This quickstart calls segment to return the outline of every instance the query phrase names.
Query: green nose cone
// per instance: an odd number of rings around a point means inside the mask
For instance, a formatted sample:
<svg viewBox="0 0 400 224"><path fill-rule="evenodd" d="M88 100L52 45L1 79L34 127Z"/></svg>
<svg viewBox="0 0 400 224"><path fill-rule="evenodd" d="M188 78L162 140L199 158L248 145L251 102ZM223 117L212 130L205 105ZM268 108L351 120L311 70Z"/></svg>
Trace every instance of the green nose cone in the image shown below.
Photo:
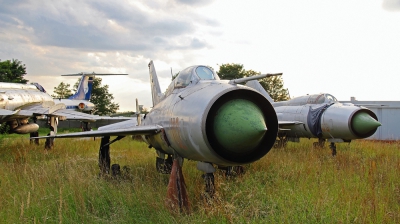
<svg viewBox="0 0 400 224"><path fill-rule="evenodd" d="M355 115L352 122L352 125L356 133L363 135L364 135L372 131L378 127L381 126L381 123L376 120L368 114L366 112L362 112Z"/></svg>
<svg viewBox="0 0 400 224"><path fill-rule="evenodd" d="M214 121L214 131L217 141L227 150L237 153L245 152L253 149L258 146L259 143L262 139L267 129L265 123L263 114L259 107L252 102L242 99L235 99L224 104L218 111Z"/></svg>

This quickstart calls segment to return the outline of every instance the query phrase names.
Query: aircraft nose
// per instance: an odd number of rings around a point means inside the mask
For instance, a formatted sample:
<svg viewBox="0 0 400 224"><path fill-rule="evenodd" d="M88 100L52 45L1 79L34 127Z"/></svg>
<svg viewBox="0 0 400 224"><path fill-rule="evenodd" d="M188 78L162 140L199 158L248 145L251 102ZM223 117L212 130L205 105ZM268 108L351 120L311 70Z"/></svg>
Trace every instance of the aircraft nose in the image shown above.
<svg viewBox="0 0 400 224"><path fill-rule="evenodd" d="M356 133L360 135L360 136L367 135L371 132L377 130L375 129L382 125L381 124L381 123L376 120L367 113L365 112L361 112L354 115L354 116L351 122L352 122L352 127L355 132Z"/></svg>
<svg viewBox="0 0 400 224"><path fill-rule="evenodd" d="M215 137L219 144L227 150L239 154L247 151L252 150L258 146L267 130L263 113L255 103L244 99L234 99L227 102L219 108L214 120L214 131Z"/></svg>

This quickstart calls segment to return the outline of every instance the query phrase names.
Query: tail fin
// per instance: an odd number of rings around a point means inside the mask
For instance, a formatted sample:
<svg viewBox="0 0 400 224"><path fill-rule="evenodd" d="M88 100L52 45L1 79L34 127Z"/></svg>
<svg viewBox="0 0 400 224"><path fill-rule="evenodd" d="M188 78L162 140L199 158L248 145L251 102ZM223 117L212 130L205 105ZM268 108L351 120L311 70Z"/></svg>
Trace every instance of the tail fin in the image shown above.
<svg viewBox="0 0 400 224"><path fill-rule="evenodd" d="M256 90L262 94L266 99L267 97L267 100L271 103L275 102L274 101L270 96L265 90L259 82L258 80L251 80L246 83L246 87L247 86Z"/></svg>
<svg viewBox="0 0 400 224"><path fill-rule="evenodd" d="M69 98L69 99L84 100L90 100L92 90L93 86L93 82L94 76L93 74L82 74L82 76L76 93L70 97Z"/></svg>
<svg viewBox="0 0 400 224"><path fill-rule="evenodd" d="M163 94L161 91L160 85L159 84L157 75L155 69L153 61L150 61L148 65L149 69L150 78L152 95L153 106L154 106L160 102L163 98Z"/></svg>
<svg viewBox="0 0 400 224"><path fill-rule="evenodd" d="M70 74L62 75L63 76L81 76L81 79L77 89L76 93L67 99L86 100L90 100L93 87L93 82L96 75L99 76L99 75L103 76L116 75L129 75L127 74L108 74L110 73L105 74L89 73L85 73L81 72L83 73L74 74Z"/></svg>
<svg viewBox="0 0 400 224"><path fill-rule="evenodd" d="M141 124L141 114L140 105L138 104L138 100L136 97L136 110L137 122L137 126L140 126Z"/></svg>

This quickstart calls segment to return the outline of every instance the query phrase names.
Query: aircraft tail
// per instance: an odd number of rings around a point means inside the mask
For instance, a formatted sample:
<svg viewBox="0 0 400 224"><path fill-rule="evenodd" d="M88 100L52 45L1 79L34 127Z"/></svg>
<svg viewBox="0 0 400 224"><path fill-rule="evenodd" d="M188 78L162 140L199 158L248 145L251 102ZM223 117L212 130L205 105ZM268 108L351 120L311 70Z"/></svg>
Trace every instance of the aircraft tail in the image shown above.
<svg viewBox="0 0 400 224"><path fill-rule="evenodd" d="M163 94L161 91L161 90L156 72L153 61L150 61L148 65L149 69L150 78L152 95L153 106L154 106L159 103L162 99L163 98Z"/></svg>
<svg viewBox="0 0 400 224"><path fill-rule="evenodd" d="M81 72L83 73L74 74L70 74L62 75L63 76L81 76L81 79L76 93L67 99L84 100L90 100L93 87L93 82L96 75L99 76L99 75L103 76L114 75L129 75L127 74L97 74L93 72L94 73L85 73Z"/></svg>
<svg viewBox="0 0 400 224"><path fill-rule="evenodd" d="M258 80L251 80L246 83L246 87L247 86L256 90L266 97L267 99L271 104L275 102L274 101L270 96L265 90L259 82Z"/></svg>
<svg viewBox="0 0 400 224"><path fill-rule="evenodd" d="M83 74L82 76L76 93L67 99L86 100L90 100L91 96L91 91L92 93L94 75L92 74Z"/></svg>

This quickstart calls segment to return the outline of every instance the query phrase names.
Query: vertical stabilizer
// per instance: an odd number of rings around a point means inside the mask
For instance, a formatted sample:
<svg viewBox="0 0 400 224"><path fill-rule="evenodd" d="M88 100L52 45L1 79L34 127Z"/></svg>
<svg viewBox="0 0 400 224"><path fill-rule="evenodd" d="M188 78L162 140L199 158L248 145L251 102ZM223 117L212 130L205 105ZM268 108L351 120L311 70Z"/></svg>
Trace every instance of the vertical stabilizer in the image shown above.
<svg viewBox="0 0 400 224"><path fill-rule="evenodd" d="M77 92L75 94L68 98L68 99L85 100L90 100L93 85L93 81L94 75L90 74L82 74L81 80L78 86Z"/></svg>
<svg viewBox="0 0 400 224"><path fill-rule="evenodd" d="M104 73L100 74L96 73L85 73L81 72L83 73L73 74L66 74L61 76L81 76L81 79L76 93L67 99L80 100L85 100L89 101L91 97L91 93L92 93L94 79L96 75L99 76L121 75L129 75L127 74L120 74Z"/></svg>
<svg viewBox="0 0 400 224"><path fill-rule="evenodd" d="M270 96L265 90L259 82L258 80L251 80L253 81L249 81L246 83L246 87L247 86L256 90L262 94L271 104L275 102L274 101Z"/></svg>
<svg viewBox="0 0 400 224"><path fill-rule="evenodd" d="M161 91L157 75L155 69L153 61L150 61L148 65L149 68L150 80L152 95L153 106L154 106L160 102L162 100L163 96L162 92Z"/></svg>

